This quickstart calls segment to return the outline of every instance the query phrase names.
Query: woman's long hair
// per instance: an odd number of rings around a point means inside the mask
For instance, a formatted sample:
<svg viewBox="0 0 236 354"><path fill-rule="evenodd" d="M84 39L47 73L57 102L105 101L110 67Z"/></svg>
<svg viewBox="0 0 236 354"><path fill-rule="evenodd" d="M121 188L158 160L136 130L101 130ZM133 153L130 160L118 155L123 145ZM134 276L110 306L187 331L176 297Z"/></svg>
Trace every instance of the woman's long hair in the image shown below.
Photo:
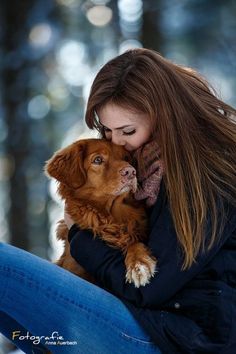
<svg viewBox="0 0 236 354"><path fill-rule="evenodd" d="M236 125L234 119L236 115L235 109L218 99L209 84L193 70L175 64L164 58L156 52L148 49L134 49L126 52L113 59L103 66L97 75L93 83L88 101L86 113L86 122L89 128L96 128L102 133L100 124L96 118L95 111L106 104L111 103L136 111L147 113L152 129L152 136L159 144L165 168L164 179L171 211L178 239L184 253L183 269L191 266L199 252L210 248L217 242L224 224L224 210L222 200L235 205L236 201ZM206 236L206 227L207 219L211 224L211 235Z"/></svg>

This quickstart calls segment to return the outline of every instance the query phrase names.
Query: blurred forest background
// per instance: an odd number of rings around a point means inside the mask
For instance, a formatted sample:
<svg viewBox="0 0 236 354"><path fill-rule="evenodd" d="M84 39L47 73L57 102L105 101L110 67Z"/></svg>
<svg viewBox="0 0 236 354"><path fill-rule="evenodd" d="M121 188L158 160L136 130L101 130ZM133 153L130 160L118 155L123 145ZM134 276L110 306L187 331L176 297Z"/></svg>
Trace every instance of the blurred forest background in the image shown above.
<svg viewBox="0 0 236 354"><path fill-rule="evenodd" d="M154 49L175 62L196 68L212 83L221 98L231 105L236 106L236 58L236 2L231 0L79 0L0 0L0 202L0 241L7 242L47 259L55 259L58 255L55 239L55 223L62 215L62 203L57 197L55 184L50 182L45 176L43 170L44 164L54 151L83 136L90 136L83 121L86 101L93 78L104 63L118 54L132 47L145 47Z"/></svg>

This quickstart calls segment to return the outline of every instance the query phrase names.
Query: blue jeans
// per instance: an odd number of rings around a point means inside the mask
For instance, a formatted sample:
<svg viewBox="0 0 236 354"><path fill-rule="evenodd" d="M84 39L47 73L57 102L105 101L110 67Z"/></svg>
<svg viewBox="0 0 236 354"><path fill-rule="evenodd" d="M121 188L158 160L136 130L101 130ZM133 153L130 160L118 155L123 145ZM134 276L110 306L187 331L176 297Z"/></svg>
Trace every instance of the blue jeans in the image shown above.
<svg viewBox="0 0 236 354"><path fill-rule="evenodd" d="M48 348L52 353L101 354L124 354L131 353L160 354L159 350L152 342L147 333L143 330L123 303L117 298L103 289L88 282L49 262L27 252L9 245L0 243L0 331L18 347L26 353L46 353Z"/></svg>

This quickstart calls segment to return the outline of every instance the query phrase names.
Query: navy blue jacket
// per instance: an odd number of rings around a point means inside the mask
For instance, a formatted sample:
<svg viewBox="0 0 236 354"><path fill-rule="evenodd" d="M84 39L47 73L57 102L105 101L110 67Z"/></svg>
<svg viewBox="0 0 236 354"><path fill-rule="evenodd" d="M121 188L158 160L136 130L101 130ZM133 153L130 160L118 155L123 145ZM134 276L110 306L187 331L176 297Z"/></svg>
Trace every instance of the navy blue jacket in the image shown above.
<svg viewBox="0 0 236 354"><path fill-rule="evenodd" d="M125 273L124 258L120 251L107 246L100 238L93 238L92 232L85 230L79 230L74 224L70 230L69 237L72 257L80 263L97 280L97 284L121 299L157 345L163 353L169 354L200 353L236 354L236 212L235 207L229 205L226 207L227 219L220 241L209 251L199 253L196 262L188 270L181 271L182 260L181 252L177 242L177 238L169 208L165 190L163 182L157 202L150 212L150 234L148 244L153 254L158 260L158 271L147 286L135 288L133 284L125 283Z"/></svg>

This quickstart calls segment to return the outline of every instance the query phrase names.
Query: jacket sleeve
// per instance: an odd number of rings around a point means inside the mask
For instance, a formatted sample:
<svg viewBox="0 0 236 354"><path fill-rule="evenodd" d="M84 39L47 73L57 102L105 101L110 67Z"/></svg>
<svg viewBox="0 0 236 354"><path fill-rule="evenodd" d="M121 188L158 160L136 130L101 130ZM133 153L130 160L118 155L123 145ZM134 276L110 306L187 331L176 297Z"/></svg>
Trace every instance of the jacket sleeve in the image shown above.
<svg viewBox="0 0 236 354"><path fill-rule="evenodd" d="M177 238L168 207L164 207L158 217L150 235L148 244L153 254L158 260L157 272L148 285L137 288L133 285L125 282L125 276L126 270L122 253L118 250L110 247L98 237L94 238L92 233L87 230L79 230L74 224L69 232L71 256L92 275L94 276L100 286L122 299L130 302L139 307L154 309L158 309L162 304L168 300L189 281L203 270L204 266L211 261L226 241L236 229L236 218L235 207L228 215L228 219L223 231L220 241L209 251L200 254L195 262L188 270L181 270L182 260L181 253L177 244Z"/></svg>

